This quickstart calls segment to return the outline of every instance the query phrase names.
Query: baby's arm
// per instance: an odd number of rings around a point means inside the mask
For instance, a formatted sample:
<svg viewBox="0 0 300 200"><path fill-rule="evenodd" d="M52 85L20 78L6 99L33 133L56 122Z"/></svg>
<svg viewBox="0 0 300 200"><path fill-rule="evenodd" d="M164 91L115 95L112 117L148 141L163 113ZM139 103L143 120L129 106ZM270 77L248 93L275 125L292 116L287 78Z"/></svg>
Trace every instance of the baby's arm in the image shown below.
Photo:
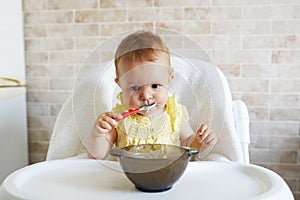
<svg viewBox="0 0 300 200"><path fill-rule="evenodd" d="M117 124L117 123L115 119L119 116L117 116L111 112L107 112L98 116L93 128L88 136L87 141L87 147L88 156L89 158L98 159L105 159L108 153L111 149L116 140L117 136L116 128Z"/></svg>
<svg viewBox="0 0 300 200"><path fill-rule="evenodd" d="M180 135L180 138L181 146L187 146L187 147L191 146L193 140L195 136L194 132L188 123L184 123L186 124L183 124Z"/></svg>

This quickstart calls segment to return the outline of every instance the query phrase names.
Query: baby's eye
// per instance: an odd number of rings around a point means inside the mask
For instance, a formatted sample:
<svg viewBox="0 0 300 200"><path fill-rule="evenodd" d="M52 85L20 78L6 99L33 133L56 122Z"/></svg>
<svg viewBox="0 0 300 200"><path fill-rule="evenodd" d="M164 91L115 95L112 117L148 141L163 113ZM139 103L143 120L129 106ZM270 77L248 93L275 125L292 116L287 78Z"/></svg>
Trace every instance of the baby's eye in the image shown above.
<svg viewBox="0 0 300 200"><path fill-rule="evenodd" d="M156 89L160 87L162 85L158 84L153 84L150 86L154 89Z"/></svg>
<svg viewBox="0 0 300 200"><path fill-rule="evenodd" d="M138 86L132 86L130 89L134 91L137 91L141 88Z"/></svg>

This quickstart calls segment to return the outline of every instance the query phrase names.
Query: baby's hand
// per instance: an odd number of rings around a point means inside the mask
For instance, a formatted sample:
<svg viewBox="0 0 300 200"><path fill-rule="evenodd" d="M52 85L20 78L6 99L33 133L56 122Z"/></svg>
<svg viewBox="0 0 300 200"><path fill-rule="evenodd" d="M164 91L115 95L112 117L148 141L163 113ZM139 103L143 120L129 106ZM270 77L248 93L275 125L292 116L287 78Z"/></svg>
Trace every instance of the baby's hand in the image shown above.
<svg viewBox="0 0 300 200"><path fill-rule="evenodd" d="M107 112L99 115L96 120L92 129L87 139L87 153L89 158L98 159L104 159L116 141L117 137L116 129L115 129L118 123L115 119L119 118L118 114L114 114L111 112Z"/></svg>
<svg viewBox="0 0 300 200"><path fill-rule="evenodd" d="M111 130L117 127L118 123L115 119L121 119L119 118L123 116L121 116L118 114L117 114L110 112L105 112L107 113L103 113L97 117L96 124L96 125L99 129L100 133L105 134L111 132Z"/></svg>
<svg viewBox="0 0 300 200"><path fill-rule="evenodd" d="M202 123L196 133L196 140L202 145L200 146L206 149L209 147L214 146L217 142L217 135L205 125L203 124Z"/></svg>

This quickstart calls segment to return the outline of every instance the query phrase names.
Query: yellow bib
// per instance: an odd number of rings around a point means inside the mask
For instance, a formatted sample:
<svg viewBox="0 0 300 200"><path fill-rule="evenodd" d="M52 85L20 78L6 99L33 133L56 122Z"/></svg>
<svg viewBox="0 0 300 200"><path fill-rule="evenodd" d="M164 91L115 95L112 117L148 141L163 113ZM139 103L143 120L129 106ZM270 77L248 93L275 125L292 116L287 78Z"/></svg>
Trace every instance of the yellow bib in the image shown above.
<svg viewBox="0 0 300 200"><path fill-rule="evenodd" d="M180 146L180 133L182 125L183 118L187 119L188 117L186 108L177 102L176 96L175 94L168 98L165 112L155 116L151 117L147 117L136 114L130 116L120 121L117 127L117 132L118 134L116 146L121 148L127 146L131 145L146 144L169 144L176 145ZM129 109L124 103L123 93L120 93L118 96L122 104L117 104L113 111L113 112L120 113L124 111Z"/></svg>

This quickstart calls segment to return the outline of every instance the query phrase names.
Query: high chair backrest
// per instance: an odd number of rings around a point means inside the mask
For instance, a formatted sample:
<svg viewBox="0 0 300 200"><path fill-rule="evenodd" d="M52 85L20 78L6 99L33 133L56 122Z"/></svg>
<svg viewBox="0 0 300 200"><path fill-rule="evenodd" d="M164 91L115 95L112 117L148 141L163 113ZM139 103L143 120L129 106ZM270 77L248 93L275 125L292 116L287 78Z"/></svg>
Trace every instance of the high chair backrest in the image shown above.
<svg viewBox="0 0 300 200"><path fill-rule="evenodd" d="M200 158L206 160L229 160L233 161L244 162L244 157L248 155L248 149L245 155L243 153L235 124L231 94L226 78L220 70L215 66L204 61L189 59L184 59L177 57L171 57L171 64L174 69L175 75L170 91L178 93L180 98L179 101L187 107L190 117L191 127L196 130L200 123L205 123L220 136L217 143L210 153ZM115 72L113 61L100 64L100 68L92 73L88 73L79 80L72 96L62 108L57 118L51 138L47 156L47 160L56 159L60 159L77 156L85 152L84 142L87 135L91 129L97 116L102 112L111 110L116 102L115 97L120 90L114 82Z"/></svg>

